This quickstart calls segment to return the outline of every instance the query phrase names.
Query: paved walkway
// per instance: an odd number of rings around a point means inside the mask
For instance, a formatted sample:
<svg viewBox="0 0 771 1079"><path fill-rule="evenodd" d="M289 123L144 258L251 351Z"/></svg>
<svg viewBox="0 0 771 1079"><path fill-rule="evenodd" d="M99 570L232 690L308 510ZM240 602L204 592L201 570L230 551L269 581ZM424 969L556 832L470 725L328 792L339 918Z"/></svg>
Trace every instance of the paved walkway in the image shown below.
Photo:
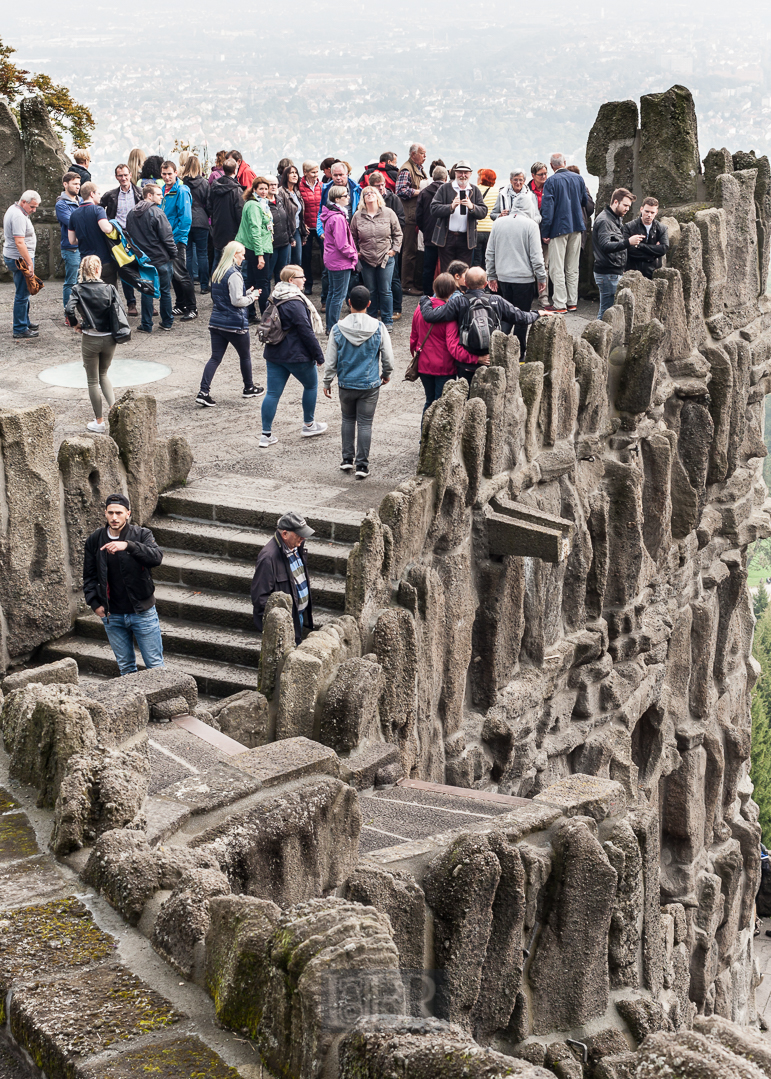
<svg viewBox="0 0 771 1079"><path fill-rule="evenodd" d="M409 362L409 332L417 299L405 296L403 319L396 323L392 337L396 364L392 382L381 391L374 427L369 479L363 482L340 472L339 407L336 394L328 401L319 390L316 417L329 424L329 433L310 439L301 439L300 384L291 378L280 402L273 429L280 442L267 450L257 448L261 431L260 401L242 399L238 363L229 349L211 387L218 407L205 410L194 404L202 370L209 355L208 320L210 297L198 297L199 319L191 323L176 322L170 334L157 330L150 337L135 332L134 339L116 352L122 359L153 360L169 365L170 375L144 388L157 398L159 431L163 434L178 433L187 436L196 458L190 480L218 477L224 485L240 491L244 474L257 483L335 489L334 504L365 510L380 503L382 497L415 472L418 459L420 423L424 397L421 384L402 381ZM86 435L85 425L92 417L86 391L46 385L37 377L45 368L80 359L80 336L64 324L60 282L50 281L32 303L32 318L40 324L40 337L34 341L13 342L11 330L12 284L0 284L0 408L50 403L57 415L56 439ZM567 317L568 328L577 335L596 312L596 305L581 302L578 313ZM265 385L265 367L261 346L251 339L255 381Z"/></svg>
<svg viewBox="0 0 771 1079"><path fill-rule="evenodd" d="M761 919L762 928L760 935L754 938L754 947L760 973L763 977L761 982L756 991L756 1004L758 1015L764 1019L770 1033L771 1031L771 938L766 935L766 931L771 932L771 918ZM766 1034L771 1041L771 1033Z"/></svg>

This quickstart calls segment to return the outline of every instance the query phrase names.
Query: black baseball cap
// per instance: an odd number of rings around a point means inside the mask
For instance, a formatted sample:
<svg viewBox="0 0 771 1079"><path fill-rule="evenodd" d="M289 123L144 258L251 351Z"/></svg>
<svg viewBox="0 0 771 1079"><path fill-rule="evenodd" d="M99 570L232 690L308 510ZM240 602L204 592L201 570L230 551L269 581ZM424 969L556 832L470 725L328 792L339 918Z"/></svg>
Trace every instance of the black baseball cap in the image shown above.
<svg viewBox="0 0 771 1079"><path fill-rule="evenodd" d="M128 497L120 493L116 493L108 496L105 502L105 508L106 508L113 504L118 504L130 511L131 507Z"/></svg>
<svg viewBox="0 0 771 1079"><path fill-rule="evenodd" d="M291 531L304 538L308 538L316 532L307 523L304 517L299 512L291 511L284 514L277 522L277 529L280 531Z"/></svg>

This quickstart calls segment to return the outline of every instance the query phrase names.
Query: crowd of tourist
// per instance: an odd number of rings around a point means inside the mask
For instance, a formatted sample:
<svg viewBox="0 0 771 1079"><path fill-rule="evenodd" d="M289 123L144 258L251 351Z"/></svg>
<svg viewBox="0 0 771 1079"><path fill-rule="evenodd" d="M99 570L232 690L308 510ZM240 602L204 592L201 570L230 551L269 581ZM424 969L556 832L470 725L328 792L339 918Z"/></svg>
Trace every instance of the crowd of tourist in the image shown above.
<svg viewBox="0 0 771 1079"><path fill-rule="evenodd" d="M594 276L600 294L599 319L612 303L620 275L629 267L650 277L668 251L667 229L657 221L657 199L644 198L640 216L625 222L636 196L620 187L590 225L596 206L578 169L558 153L524 171L516 168L503 186L492 169L480 168L474 184L468 161L426 163L426 149L416 142L400 167L396 153L384 152L355 180L350 164L334 157L297 164L285 157L272 175L256 174L239 151L219 151L207 176L198 156L184 151L176 162L133 150L115 169L116 186L103 193L91 179L89 152L77 150L54 209L61 228L65 321L82 332L82 351L95 418L87 427L96 434L105 431L103 398L109 408L114 400L108 372L116 344L130 335L126 316L138 319L137 332L171 331L176 318L187 323L199 318L197 295L211 294L210 353L195 400L201 407L215 407L211 382L230 344L239 358L244 397L262 397L262 449L278 442L271 429L280 398L290 376L302 384L303 438L323 434L328 427L314 418L320 368L327 397L336 377L342 413L342 469L366 478L373 418L380 388L389 381L394 364L390 332L402 315L403 295L422 297L413 317L409 344L428 408L451 378L471 378L489 362L489 337L496 328L515 334L524 360L529 326L539 318L577 310L580 255L591 228ZM33 340L40 331L30 319L36 236L31 219L41 200L37 192L28 189L4 214L4 259L14 278L13 338ZM256 386L252 374L250 324L255 324L266 362L267 387ZM320 264L320 312L311 301Z"/></svg>

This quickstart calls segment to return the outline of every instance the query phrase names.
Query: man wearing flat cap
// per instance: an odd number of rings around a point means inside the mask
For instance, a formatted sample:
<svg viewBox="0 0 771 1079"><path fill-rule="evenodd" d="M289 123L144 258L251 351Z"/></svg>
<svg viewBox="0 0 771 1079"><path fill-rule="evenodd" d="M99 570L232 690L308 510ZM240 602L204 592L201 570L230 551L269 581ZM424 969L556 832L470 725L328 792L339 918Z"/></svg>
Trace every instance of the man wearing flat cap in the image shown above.
<svg viewBox="0 0 771 1079"><path fill-rule="evenodd" d="M283 592L291 597L296 644L301 642L303 629L313 630L312 604L304 541L315 533L300 513L291 511L278 519L276 533L263 548L257 558L251 589L255 627L262 633L265 606L270 595L276 592Z"/></svg>
<svg viewBox="0 0 771 1079"><path fill-rule="evenodd" d="M118 664L120 676L137 671L134 641L138 645L146 668L164 667L161 635L154 597L154 584L150 569L161 564L163 555L149 529L131 524L129 499L121 493L108 496L105 505L106 525L95 530L86 541L84 551L83 581L85 598L103 624Z"/></svg>
<svg viewBox="0 0 771 1079"><path fill-rule="evenodd" d="M445 272L452 261L459 260L471 263L471 253L475 251L477 240L477 221L486 217L488 212L480 189L470 181L471 167L467 161L458 161L454 167L455 179L443 184L438 188L431 203L430 214L436 221L431 241L439 250L440 271Z"/></svg>

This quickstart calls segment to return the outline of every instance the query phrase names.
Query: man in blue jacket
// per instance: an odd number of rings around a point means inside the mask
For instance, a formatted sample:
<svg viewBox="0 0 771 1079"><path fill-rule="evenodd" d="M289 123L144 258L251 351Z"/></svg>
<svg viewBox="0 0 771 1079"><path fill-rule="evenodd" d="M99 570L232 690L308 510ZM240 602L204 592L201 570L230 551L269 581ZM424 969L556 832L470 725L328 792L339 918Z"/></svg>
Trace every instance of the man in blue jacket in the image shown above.
<svg viewBox="0 0 771 1079"><path fill-rule="evenodd" d="M189 321L197 318L197 305L193 283L188 272L186 255L188 239L192 221L192 200L190 189L178 179L176 165L170 161L165 161L160 171L164 184L162 208L171 226L177 253L173 261L172 280L176 301L173 313L181 317L181 321Z"/></svg>
<svg viewBox="0 0 771 1079"><path fill-rule="evenodd" d="M370 292L364 285L352 288L349 299L351 314L337 323L329 334L323 382L323 391L326 397L331 398L331 385L336 375L342 415L342 454L341 471L351 472L354 468L357 479L366 479L369 474L369 456L374 415L378 400L380 387L388 383L393 369L393 351L388 331L382 322L365 314L370 301ZM355 444L358 426L358 445Z"/></svg>
<svg viewBox="0 0 771 1079"><path fill-rule="evenodd" d="M581 235L585 230L583 207L587 205L588 193L583 177L567 169L565 157L560 153L551 154L550 162L553 174L544 185L541 206L541 236L548 245L549 255L548 259L549 273L553 287L553 308L558 314L577 310L579 263L581 248Z"/></svg>
<svg viewBox="0 0 771 1079"><path fill-rule="evenodd" d="M61 228L60 248L65 271L65 278L63 288L63 302L66 309L72 288L77 281L80 259L80 253L77 245L72 245L69 241L68 234L70 217L72 213L80 204L79 192L81 184L80 175L73 170L64 174L62 178L63 192L58 196L55 207L56 216Z"/></svg>

